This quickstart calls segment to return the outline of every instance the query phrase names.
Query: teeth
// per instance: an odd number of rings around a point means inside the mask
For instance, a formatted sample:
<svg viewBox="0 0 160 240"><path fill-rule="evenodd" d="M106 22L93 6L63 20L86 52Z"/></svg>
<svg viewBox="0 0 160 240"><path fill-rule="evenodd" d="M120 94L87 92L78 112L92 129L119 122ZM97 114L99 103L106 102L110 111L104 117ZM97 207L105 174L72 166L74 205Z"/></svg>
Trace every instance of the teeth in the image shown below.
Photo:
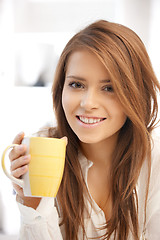
<svg viewBox="0 0 160 240"><path fill-rule="evenodd" d="M84 118L84 122L87 123L90 121L86 118Z"/></svg>
<svg viewBox="0 0 160 240"><path fill-rule="evenodd" d="M83 122L87 124L91 124L100 122L102 119L96 119L83 117L79 117L79 119Z"/></svg>

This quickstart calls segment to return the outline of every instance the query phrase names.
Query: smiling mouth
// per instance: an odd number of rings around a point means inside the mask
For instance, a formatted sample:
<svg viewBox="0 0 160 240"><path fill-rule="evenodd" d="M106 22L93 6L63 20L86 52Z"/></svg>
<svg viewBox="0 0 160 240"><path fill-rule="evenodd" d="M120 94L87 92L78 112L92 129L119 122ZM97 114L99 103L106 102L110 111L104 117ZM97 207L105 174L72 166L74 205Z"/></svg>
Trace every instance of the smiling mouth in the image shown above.
<svg viewBox="0 0 160 240"><path fill-rule="evenodd" d="M107 118L94 118L90 117L76 116L78 120L79 120L83 123L88 124L93 124L101 122Z"/></svg>

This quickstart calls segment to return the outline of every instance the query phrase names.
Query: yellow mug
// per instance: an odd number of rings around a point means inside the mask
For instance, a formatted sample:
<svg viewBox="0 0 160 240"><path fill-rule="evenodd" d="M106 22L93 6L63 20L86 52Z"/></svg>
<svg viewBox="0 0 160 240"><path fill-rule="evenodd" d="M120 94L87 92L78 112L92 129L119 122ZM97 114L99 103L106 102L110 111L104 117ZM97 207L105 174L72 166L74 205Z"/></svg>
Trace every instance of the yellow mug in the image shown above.
<svg viewBox="0 0 160 240"><path fill-rule="evenodd" d="M27 145L27 150L26 154L31 154L31 160L29 164L29 171L23 175L21 179L16 178L9 173L5 165L5 158L6 154L10 148L12 148L18 144L13 144L7 147L4 151L2 157L2 168L7 177L11 179L15 183L23 188L24 194L25 196L46 197L55 197L57 193L62 179L64 168L65 161L66 145L66 141L62 139L53 138L37 137L24 137L22 143Z"/></svg>

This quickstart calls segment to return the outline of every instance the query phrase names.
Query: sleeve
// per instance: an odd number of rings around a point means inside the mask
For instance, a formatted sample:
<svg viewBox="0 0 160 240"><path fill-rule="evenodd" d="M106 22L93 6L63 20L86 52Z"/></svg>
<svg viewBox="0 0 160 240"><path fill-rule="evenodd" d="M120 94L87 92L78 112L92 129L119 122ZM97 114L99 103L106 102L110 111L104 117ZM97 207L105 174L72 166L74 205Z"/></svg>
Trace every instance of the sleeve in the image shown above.
<svg viewBox="0 0 160 240"><path fill-rule="evenodd" d="M28 207L25 206L19 203L18 204L19 209L21 214L21 225L19 239L20 240L63 240L59 225L59 219L56 207L54 205L54 199L52 198L42 198L42 199L39 205L36 210L32 208Z"/></svg>

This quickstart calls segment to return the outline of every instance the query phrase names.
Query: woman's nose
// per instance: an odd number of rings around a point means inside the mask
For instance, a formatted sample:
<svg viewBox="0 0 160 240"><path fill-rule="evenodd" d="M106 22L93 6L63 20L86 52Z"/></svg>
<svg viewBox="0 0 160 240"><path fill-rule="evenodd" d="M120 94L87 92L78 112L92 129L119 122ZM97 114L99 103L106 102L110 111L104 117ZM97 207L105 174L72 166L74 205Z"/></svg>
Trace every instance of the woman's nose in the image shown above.
<svg viewBox="0 0 160 240"><path fill-rule="evenodd" d="M97 96L94 91L88 91L84 93L83 94L81 100L80 106L86 110L89 110L98 108L98 101Z"/></svg>

